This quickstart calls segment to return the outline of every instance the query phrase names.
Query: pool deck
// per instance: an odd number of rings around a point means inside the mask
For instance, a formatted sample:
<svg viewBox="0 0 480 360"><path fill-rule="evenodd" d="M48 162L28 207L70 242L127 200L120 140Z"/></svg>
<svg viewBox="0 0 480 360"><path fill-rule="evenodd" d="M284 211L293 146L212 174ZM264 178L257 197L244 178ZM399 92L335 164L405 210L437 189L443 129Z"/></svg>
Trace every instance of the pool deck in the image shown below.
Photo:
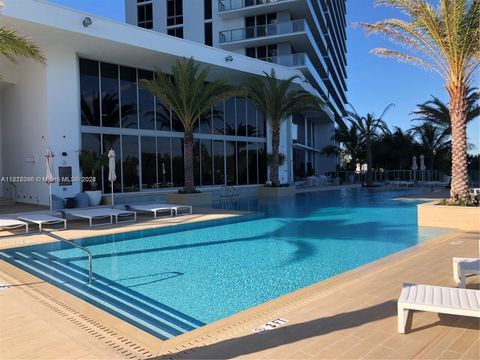
<svg viewBox="0 0 480 360"><path fill-rule="evenodd" d="M480 332L478 319L416 312L408 327L408 334L397 334L396 301L403 282L453 286L451 258L455 256L471 257L478 256L480 234L455 232L432 240L369 264L318 283L169 340L162 341L107 313L5 262L0 261L0 285L1 312L0 325L0 359L58 358L81 359L137 359L157 357L163 358L208 359L240 358L259 359L385 359L389 358L404 359L416 358L435 359L479 359ZM115 228L85 229L77 229L58 232L61 236L70 238L97 235L117 230ZM274 330L259 335L251 330L276 318L287 319L288 323ZM22 245L17 241L44 241L41 235L0 239L3 248ZM191 218L187 216L175 219L183 222L222 216L213 214L194 214ZM153 226L150 221L122 226L121 231ZM467 277L468 288L479 288L479 276Z"/></svg>

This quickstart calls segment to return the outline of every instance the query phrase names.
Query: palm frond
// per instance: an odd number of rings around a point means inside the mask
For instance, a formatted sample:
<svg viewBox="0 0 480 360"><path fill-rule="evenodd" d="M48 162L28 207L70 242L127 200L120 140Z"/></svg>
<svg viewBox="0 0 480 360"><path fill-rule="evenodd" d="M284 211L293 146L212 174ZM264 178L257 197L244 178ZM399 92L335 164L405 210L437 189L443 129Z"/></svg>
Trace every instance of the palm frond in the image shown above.
<svg viewBox="0 0 480 360"><path fill-rule="evenodd" d="M16 63L16 57L23 57L30 58L42 64L46 64L46 59L39 47L32 42L30 38L19 33L14 29L10 27L0 27L0 54L7 58L10 62Z"/></svg>

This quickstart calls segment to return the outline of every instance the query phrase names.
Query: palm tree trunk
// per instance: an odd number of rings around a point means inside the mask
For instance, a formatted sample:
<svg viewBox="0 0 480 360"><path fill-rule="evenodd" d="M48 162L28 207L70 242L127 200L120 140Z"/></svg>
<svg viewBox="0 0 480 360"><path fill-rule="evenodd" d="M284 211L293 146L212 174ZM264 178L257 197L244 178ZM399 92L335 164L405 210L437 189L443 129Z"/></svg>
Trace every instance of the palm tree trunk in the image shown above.
<svg viewBox="0 0 480 360"><path fill-rule="evenodd" d="M450 197L453 202L456 199L466 199L468 196L468 178L467 155L467 147L466 124L467 112L466 91L466 87L463 83L456 86L452 86L449 90L450 98L450 115L452 131L452 173Z"/></svg>
<svg viewBox="0 0 480 360"><path fill-rule="evenodd" d="M280 126L274 128L272 125L272 155L271 178L272 184L273 186L277 186L280 184L279 179L279 152L280 130Z"/></svg>
<svg viewBox="0 0 480 360"><path fill-rule="evenodd" d="M190 193L194 192L195 188L194 184L193 163L193 133L190 131L185 131L184 136L184 171L185 175L184 190Z"/></svg>
<svg viewBox="0 0 480 360"><path fill-rule="evenodd" d="M368 187L373 186L373 181L372 166L373 160L372 151L372 147L370 138L368 137L366 142L367 154L367 185Z"/></svg>

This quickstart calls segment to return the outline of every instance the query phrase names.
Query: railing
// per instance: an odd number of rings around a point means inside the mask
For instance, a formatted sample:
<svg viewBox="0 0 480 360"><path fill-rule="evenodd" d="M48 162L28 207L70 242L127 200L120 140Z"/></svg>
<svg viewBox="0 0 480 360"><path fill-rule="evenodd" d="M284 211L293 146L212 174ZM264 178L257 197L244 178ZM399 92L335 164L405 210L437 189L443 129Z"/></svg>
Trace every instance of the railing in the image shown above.
<svg viewBox="0 0 480 360"><path fill-rule="evenodd" d="M88 278L88 284L90 285L92 281L92 264L93 256L91 251L87 248L83 246L77 244L69 240L63 238L57 235L55 235L49 232L46 232L48 236L49 236L57 240L65 242L87 253L88 259L88 269L89 273Z"/></svg>
<svg viewBox="0 0 480 360"><path fill-rule="evenodd" d="M306 66L307 61L309 61L308 58L307 54L303 53L297 53L293 54L283 55L268 57L265 59L261 59L269 62L288 67Z"/></svg>
<svg viewBox="0 0 480 360"><path fill-rule="evenodd" d="M378 183L388 181L417 181L421 186L422 182L441 181L445 181L443 173L437 170L425 170L423 171L419 170L415 171L411 170L389 170L379 171L377 170L372 172L373 181ZM367 172L363 171L359 172L355 171L335 171L330 173L330 177L339 179L342 183L349 184L365 183L367 180Z"/></svg>
<svg viewBox="0 0 480 360"><path fill-rule="evenodd" d="M225 43L244 40L270 36L289 34L297 32L302 32L306 31L307 25L305 19L298 19L292 21L255 26L230 30L220 32L219 37L220 43Z"/></svg>
<svg viewBox="0 0 480 360"><path fill-rule="evenodd" d="M286 0L219 0L218 3L218 11L221 12L239 9L258 5L262 5L276 3L281 2Z"/></svg>

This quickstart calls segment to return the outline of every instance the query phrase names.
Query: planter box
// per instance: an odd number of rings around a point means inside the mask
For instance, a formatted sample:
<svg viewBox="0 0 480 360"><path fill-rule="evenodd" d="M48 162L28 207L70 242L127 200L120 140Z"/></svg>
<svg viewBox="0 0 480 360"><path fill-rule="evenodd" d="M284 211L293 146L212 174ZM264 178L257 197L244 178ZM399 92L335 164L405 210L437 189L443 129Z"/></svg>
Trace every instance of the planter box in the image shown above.
<svg viewBox="0 0 480 360"><path fill-rule="evenodd" d="M418 221L418 225L421 226L437 227L448 228L472 232L480 232L480 207L471 207L449 206L437 205L439 201L435 201L417 205Z"/></svg>
<svg viewBox="0 0 480 360"><path fill-rule="evenodd" d="M258 188L258 196L261 197L269 197L273 198L282 197L292 197L296 195L296 188L295 184L287 187L268 187L264 186Z"/></svg>
<svg viewBox="0 0 480 360"><path fill-rule="evenodd" d="M169 193L165 194L165 197L168 202L172 204L184 205L197 206L205 206L212 207L212 192L201 192L203 193L185 194L173 193Z"/></svg>
<svg viewBox="0 0 480 360"><path fill-rule="evenodd" d="M89 200L89 205L92 206L98 206L100 203L102 199L102 194L101 190L98 190L94 191L84 191L84 193L88 196Z"/></svg>

